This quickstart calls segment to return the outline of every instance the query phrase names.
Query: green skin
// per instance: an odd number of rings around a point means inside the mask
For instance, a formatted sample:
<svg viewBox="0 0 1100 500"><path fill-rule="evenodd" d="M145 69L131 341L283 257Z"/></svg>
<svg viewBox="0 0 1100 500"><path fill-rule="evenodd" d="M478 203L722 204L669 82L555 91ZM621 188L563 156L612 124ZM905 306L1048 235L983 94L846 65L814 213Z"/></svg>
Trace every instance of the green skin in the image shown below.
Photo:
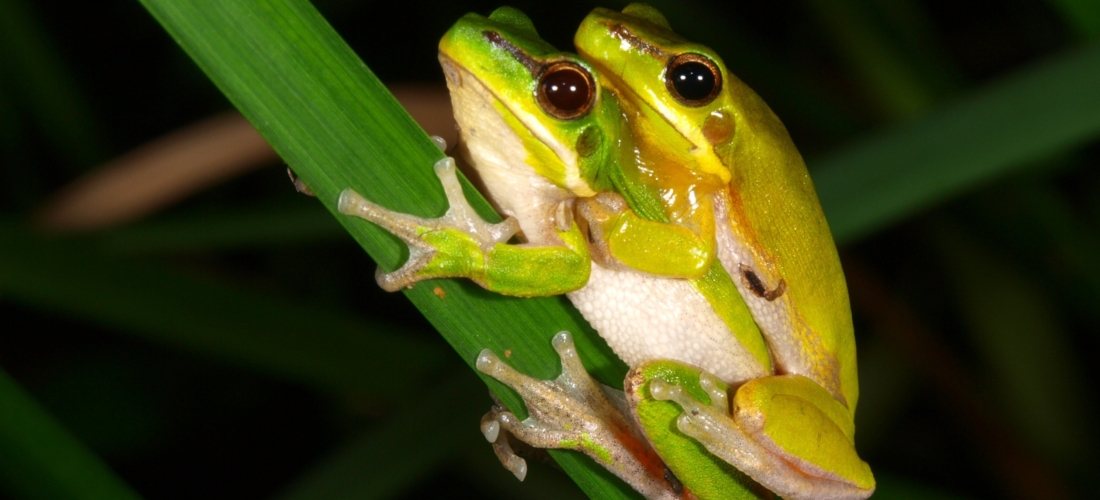
<svg viewBox="0 0 1100 500"><path fill-rule="evenodd" d="M697 138L667 125L681 118L689 122L697 116L669 117L645 105L628 90L651 84L642 77L608 78L600 73L610 62L584 50L591 45L620 43L608 36L600 8L586 20L577 36L578 46L595 65L557 50L539 39L529 19L514 9L500 8L487 19L471 14L462 18L440 41L441 60L477 82L514 144L499 147L518 152L536 178L544 180L550 195L537 201L553 216L532 219L515 201L489 193L500 211L516 216L531 245L508 245L515 229L501 229L494 239L470 233L467 218L423 219L387 211L351 193L341 196L341 212L369 219L402 237L412 248L409 262L399 271L378 277L383 287L393 291L429 278L468 277L491 291L517 296L557 295L582 288L588 281L592 261L690 281L739 340L770 373L773 355L733 279L717 258L715 208L712 200L738 179L716 155L679 161L674 152ZM828 358L841 371L829 375L840 384L818 383L826 377L768 377L750 382L755 391L739 390L734 402L768 417L763 439L771 440L784 458L811 463L865 488L874 488L869 469L853 452L851 418L856 399L854 354L849 317L846 336L815 332L827 352L807 348L808 356ZM633 368L626 384L638 390L628 397L650 443L686 487L700 498L756 497L763 491L734 466L707 452L700 441L672 430L685 402L655 399L647 389L657 378L687 389L693 400L711 403L698 389L700 370L671 361L657 360ZM819 228L796 247L824 255L826 272L793 273L781 257L778 265L757 270L766 283L774 283L770 271L792 283L786 302L797 300L799 318L815 317L802 311L835 311L837 281L844 287L835 252L811 186L776 191L788 193ZM599 89L591 108L581 116L565 120L550 116L533 97L538 87L539 69L563 60L578 65L612 90ZM755 232L735 235L754 251L773 257L787 242L787 236L770 239L768 210L754 212L751 196L741 195L743 212L730 216L751 218ZM600 451L592 456L607 463L606 443L582 436L552 445ZM475 143L467 138L468 155L491 191L494 175L506 175L484 166ZM827 281L824 295L797 296L795 283ZM736 136L705 151L736 150L748 127L738 121ZM661 24L653 10L631 6L641 17L625 17L627 23ZM813 426L828 438L809 446L798 430ZM804 177L801 160L787 138L773 154L795 157ZM447 188L452 207L465 204L460 188ZM772 483L785 481L749 474L759 483L782 493ZM601 193L622 199L626 206L599 203ZM549 209L566 199L576 204L575 211ZM821 386L840 387L842 397L836 398ZM785 178L767 179L762 185L789 182ZM725 408L718 412L736 429ZM741 121L755 116L733 113ZM764 141L754 147L776 148ZM796 405L776 403L794 398ZM588 225L587 238L578 220ZM449 181L436 166L446 187ZM622 108L615 95L626 98ZM842 310L847 314L846 291ZM677 169L666 164L690 165Z"/></svg>
<svg viewBox="0 0 1100 500"><path fill-rule="evenodd" d="M466 277L497 293L520 296L541 296L561 294L581 288L587 282L591 257L604 265L624 267L652 274L688 279L762 366L771 367L771 359L764 340L736 291L734 281L715 258L712 212L700 212L692 216L698 223L668 217L659 193L622 170L620 157L634 154L630 135L618 133L624 124L618 102L612 95L600 91L590 111L575 119L561 120L547 114L534 98L539 79L529 66L567 60L594 72L589 64L573 55L559 52L540 39L528 19L516 10L498 9L489 19L467 14L441 39L440 54L467 69L495 98L494 105L526 151L525 163L538 175L561 190L561 196L576 198L578 214L583 216L596 243L590 250L579 243L581 236L575 225L568 231L557 231L558 241L532 241L541 246L521 247L499 243L483 255L477 252L477 243L459 230L440 230L431 245L436 251L428 264L415 272L414 280L444 277ZM598 193L614 193L626 200L628 207L609 210L592 197ZM515 48L506 50L486 38L484 32L493 31ZM490 196L505 213L520 211L518 207L501 206L496 196ZM520 50L529 60L514 55Z"/></svg>
<svg viewBox="0 0 1100 500"><path fill-rule="evenodd" d="M619 13L598 8L584 20L575 38L578 52L595 66L608 90L619 97L627 124L624 133L630 134L641 153L631 158L642 158L637 167L624 163L623 170L641 169L666 173L643 181L653 190L673 192L729 190L731 232L757 265L755 272L766 283L786 283L785 294L769 306L797 320L775 325L763 314L756 317L781 370L806 376L792 382L790 376L765 377L739 388L734 411L762 415L767 421L759 438L775 445L771 451L790 462L805 463L852 485L855 497L870 495L875 483L868 467L854 452L852 419L858 395L854 342L844 280L832 239L801 158L783 127L758 96L726 70L719 57L708 48L688 42L672 32L663 16L651 7L634 4ZM720 94L704 105L687 105L674 97L663 79L670 60L685 53L701 55L714 62L724 79ZM775 491L785 491L766 478L753 477ZM776 477L774 482L787 483L790 478ZM742 291L746 301L758 299ZM764 308L753 312L771 313L775 310ZM671 212L679 208L670 204L664 208ZM784 345L794 346L786 353Z"/></svg>
<svg viewBox="0 0 1100 500"><path fill-rule="evenodd" d="M547 64L565 61L592 70L575 55L562 53L538 38L528 18L513 9L501 9L492 20L471 14L464 17L440 41L440 61L459 84L451 93L465 93L454 102L478 101L473 110L456 110L456 115L492 115L492 121L467 125L467 131L476 130L504 138L488 146L501 148L513 156L503 162L526 166L526 174L545 183L538 197L538 217L520 215L517 223L515 207L498 203L496 208L511 217L499 226L483 222L470 207L461 193L453 166L435 165L452 208L443 218L427 219L389 211L348 190L341 194L340 211L378 224L403 239L410 247L410 260L398 271L378 274L379 285L391 292L409 287L420 281L438 278L469 278L490 291L521 297L558 295L579 289L588 282L592 262L587 243L570 210L555 210L555 205L578 196L591 196L600 191L611 191L608 169L615 166L605 131L616 136L619 112L614 100L598 100L591 111L573 120L558 120L546 115L532 97L538 82L532 72ZM479 142L466 138L471 163L488 185L503 169L481 168L487 163L474 148ZM528 246L507 243L520 229L527 235Z"/></svg>
<svg viewBox="0 0 1100 500"><path fill-rule="evenodd" d="M561 60L572 61L592 72L588 64L571 54L561 53L538 38L529 21L516 11L504 10L494 13L492 20L472 15L462 18L442 39L439 52L464 68L494 94L496 108L527 151L527 163L543 178L562 190L563 195L585 200L599 192L623 194L631 208L607 212L590 203L589 212L598 212L587 221L600 231L607 255L602 256L626 267L658 275L718 281L714 274L726 274L714 266L713 244L704 244L697 231L682 224L669 223L656 193L625 175L619 165L619 156L630 149L629 142L620 140L621 113L616 100L611 95L599 95L590 111L577 119L563 120L547 115L533 98L538 82L528 64L544 65ZM581 288L587 281L589 261L575 228L558 232L558 242L542 242L545 246L520 248L500 242L484 253L477 250L478 242L459 230L436 230L426 237L436 251L430 262L418 269L410 282L443 277L466 277L497 293L519 296L556 295ZM490 29L531 59L525 62L483 36ZM732 286L732 280L728 282L707 294L716 297ZM756 350L761 361L768 362L762 342ZM540 135L533 133L531 120L536 120ZM740 312L732 311L722 314L730 318ZM561 151L567 150L574 156L562 156ZM735 323L744 331L744 320ZM558 272L547 273L548 266ZM665 245L655 249L654 242ZM712 218L703 221L713 225Z"/></svg>
<svg viewBox="0 0 1100 500"><path fill-rule="evenodd" d="M440 43L440 54L466 70L494 95L492 103L526 152L525 162L537 175L559 189L561 198L576 198L584 208L577 210L590 215L587 221L598 234L605 261L656 275L703 280L712 283L723 279L724 272L714 266L713 227L701 229L710 236L700 239L698 228L675 221L670 223L656 192L623 173L618 157L631 151L629 136L619 136L623 116L613 96L600 93L589 112L567 121L549 116L532 97L539 82L530 65L541 66L568 60L594 73L589 64L572 54L562 53L540 39L527 18L515 10L499 9L490 19L470 14L455 24ZM458 228L419 226L417 239L434 251L414 269L404 269L398 283L385 286L396 290L430 278L467 277L491 291L514 296L540 296L557 295L579 289L587 282L591 258L575 223L567 229L556 228L556 238L535 242L537 246L518 247L503 241L488 245ZM627 201L629 208L610 211L589 200L597 193L617 193ZM733 287L727 276L724 283L705 293L716 298ZM506 50L483 35L490 30L512 46ZM735 310L722 313L744 331L745 321L731 319L740 312ZM767 352L762 343L755 351L762 362L767 362ZM713 226L713 218L701 218L703 224ZM724 307L717 298L714 307Z"/></svg>

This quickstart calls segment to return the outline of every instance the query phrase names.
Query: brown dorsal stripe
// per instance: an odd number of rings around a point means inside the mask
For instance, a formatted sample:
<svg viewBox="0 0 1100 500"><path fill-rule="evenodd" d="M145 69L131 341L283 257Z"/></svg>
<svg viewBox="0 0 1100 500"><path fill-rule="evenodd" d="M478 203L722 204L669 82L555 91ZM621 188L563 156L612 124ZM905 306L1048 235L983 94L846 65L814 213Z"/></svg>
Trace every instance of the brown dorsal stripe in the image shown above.
<svg viewBox="0 0 1100 500"><path fill-rule="evenodd" d="M496 32L487 30L482 32L489 42L509 53L515 59L519 62L531 73L532 77L538 77L542 67L542 65L523 50L516 46Z"/></svg>
<svg viewBox="0 0 1100 500"><path fill-rule="evenodd" d="M624 25L620 23L607 23L610 32L613 37L618 38L626 42L636 49L639 50L656 59L665 59L667 56L663 50L650 44L636 35L628 28Z"/></svg>

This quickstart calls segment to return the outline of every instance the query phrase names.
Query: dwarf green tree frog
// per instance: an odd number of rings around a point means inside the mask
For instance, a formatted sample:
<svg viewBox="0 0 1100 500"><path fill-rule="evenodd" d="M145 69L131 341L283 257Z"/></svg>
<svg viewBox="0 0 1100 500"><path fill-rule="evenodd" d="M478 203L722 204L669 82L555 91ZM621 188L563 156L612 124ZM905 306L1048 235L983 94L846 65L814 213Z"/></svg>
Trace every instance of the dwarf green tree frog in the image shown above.
<svg viewBox="0 0 1100 500"><path fill-rule="evenodd" d="M852 415L857 395L850 315L838 259L803 163L781 124L753 92L736 80L707 48L689 44L673 34L658 12L643 6L630 6L621 14L598 9L583 22L575 42L585 59L558 51L539 39L530 20L514 9L500 8L488 18L467 14L441 39L440 55L460 131L460 151L474 168L495 207L510 218L500 224L485 224L465 202L450 158L435 165L452 207L441 219L427 219L390 212L348 190L341 195L340 211L380 224L410 244L410 259L399 271L377 275L381 286L392 291L435 277L469 277L490 290L517 296L566 294L631 369L624 384L626 395L612 395L585 374L567 333L552 341L562 358L563 374L555 381L538 381L517 373L486 350L477 359L478 368L513 387L524 399L531 417L523 421L498 406L483 418L482 428L506 466L522 478L526 464L512 453L508 440L514 437L538 447L573 448L587 453L648 498L757 498L772 490L788 498L864 498L874 489L869 469L854 453ZM710 75L717 85L676 86L665 77L684 73ZM507 244L518 233L525 242Z"/></svg>

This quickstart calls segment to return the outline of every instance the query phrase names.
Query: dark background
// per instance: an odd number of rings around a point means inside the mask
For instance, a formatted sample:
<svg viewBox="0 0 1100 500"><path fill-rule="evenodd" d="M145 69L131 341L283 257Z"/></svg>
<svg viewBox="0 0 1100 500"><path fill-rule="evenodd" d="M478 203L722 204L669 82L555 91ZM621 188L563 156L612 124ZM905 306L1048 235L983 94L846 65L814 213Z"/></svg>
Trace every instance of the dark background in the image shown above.
<svg viewBox="0 0 1100 500"><path fill-rule="evenodd" d="M1093 140L980 183L840 249L850 276L859 345L863 394L857 420L860 454L874 467L882 498L956 495L962 498L1096 495L1096 356L1100 316L1100 143ZM278 494L358 432L383 422L392 409L167 340L98 316L89 309L0 289L0 365L41 405L146 498L262 498ZM1071 0L890 0L786 1L765 2L686 2L677 6L658 4L679 33L722 50L728 66L765 98L784 121L809 164L839 148L966 100L969 94L1021 69L1100 38L1099 21L1074 17L1064 6ZM53 193L84 173L157 137L232 107L137 1L82 2L0 0L6 22L0 53L0 216L6 225L28 226ZM384 319L413 335L436 342L435 333L400 294L385 294L372 285L373 264L316 203L293 192L281 163L221 182L141 220L69 238L32 229L25 234L54 246L201 275L229 287ZM379 3L329 0L316 6L385 83L442 83L434 49L441 34L464 12L489 13L497 3L403 1L401 13ZM172 238L134 240L127 230L171 222L208 220L220 213L255 209L314 211L319 227L270 239L200 246L172 243ZM446 457L427 466L398 496L456 495L509 496L509 490ZM533 19L542 36L557 47L570 47L573 30L593 4L564 1L513 3ZM440 414L441 425L476 434L476 422L449 422Z"/></svg>

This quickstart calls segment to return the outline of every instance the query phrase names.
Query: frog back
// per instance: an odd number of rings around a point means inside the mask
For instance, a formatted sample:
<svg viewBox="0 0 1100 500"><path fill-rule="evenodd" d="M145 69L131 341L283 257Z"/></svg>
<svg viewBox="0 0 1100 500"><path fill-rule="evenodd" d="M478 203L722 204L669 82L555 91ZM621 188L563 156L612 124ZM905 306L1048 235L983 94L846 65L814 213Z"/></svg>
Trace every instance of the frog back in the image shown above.
<svg viewBox="0 0 1100 500"><path fill-rule="evenodd" d="M859 396L852 322L847 289L838 254L806 166L783 124L757 94L728 71L724 76L734 134L731 141L714 145L714 153L732 173L727 191L720 193L717 205L719 259L737 283L739 289L768 341L779 372L802 374L816 381L853 410Z"/></svg>

